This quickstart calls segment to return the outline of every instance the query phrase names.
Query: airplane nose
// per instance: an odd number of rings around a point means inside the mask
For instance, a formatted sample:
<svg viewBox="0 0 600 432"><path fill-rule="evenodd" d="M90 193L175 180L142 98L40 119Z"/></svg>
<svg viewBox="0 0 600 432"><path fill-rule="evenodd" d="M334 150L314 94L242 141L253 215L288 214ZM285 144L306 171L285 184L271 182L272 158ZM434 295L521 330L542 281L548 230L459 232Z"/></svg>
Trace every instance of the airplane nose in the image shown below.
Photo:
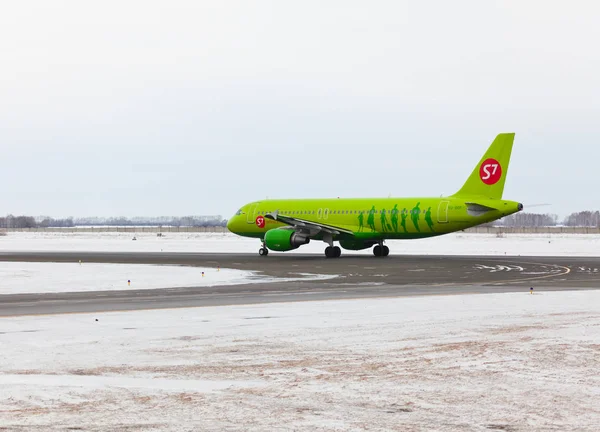
<svg viewBox="0 0 600 432"><path fill-rule="evenodd" d="M227 229L232 232L233 232L232 230L233 224L233 220L234 218L233 217L229 219L227 223Z"/></svg>

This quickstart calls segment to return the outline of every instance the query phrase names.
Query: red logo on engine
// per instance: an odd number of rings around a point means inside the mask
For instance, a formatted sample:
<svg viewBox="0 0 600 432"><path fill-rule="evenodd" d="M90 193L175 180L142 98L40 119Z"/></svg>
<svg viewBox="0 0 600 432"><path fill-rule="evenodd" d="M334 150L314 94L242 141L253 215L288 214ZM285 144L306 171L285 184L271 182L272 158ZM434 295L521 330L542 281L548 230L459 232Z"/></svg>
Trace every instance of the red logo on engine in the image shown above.
<svg viewBox="0 0 600 432"><path fill-rule="evenodd" d="M257 226L262 229L263 228L265 227L265 222L266 224L265 218L262 216L258 216L255 221Z"/></svg>
<svg viewBox="0 0 600 432"><path fill-rule="evenodd" d="M492 185L498 182L502 175L502 169L500 163L496 160L492 158L487 159L481 164L479 172L481 180L488 185Z"/></svg>

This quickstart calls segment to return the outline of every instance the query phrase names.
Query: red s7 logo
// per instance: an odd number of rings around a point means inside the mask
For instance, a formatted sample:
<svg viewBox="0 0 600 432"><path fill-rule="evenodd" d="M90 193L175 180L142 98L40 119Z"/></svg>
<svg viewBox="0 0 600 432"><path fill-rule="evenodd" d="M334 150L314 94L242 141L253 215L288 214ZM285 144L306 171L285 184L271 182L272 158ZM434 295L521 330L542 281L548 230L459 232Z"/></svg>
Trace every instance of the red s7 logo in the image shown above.
<svg viewBox="0 0 600 432"><path fill-rule="evenodd" d="M262 229L263 228L265 227L265 222L266 222L264 217L262 216L258 216L255 221L257 226Z"/></svg>
<svg viewBox="0 0 600 432"><path fill-rule="evenodd" d="M502 175L502 169L500 163L496 160L492 158L487 159L481 164L479 172L480 178L483 182L488 185L492 185L498 182Z"/></svg>

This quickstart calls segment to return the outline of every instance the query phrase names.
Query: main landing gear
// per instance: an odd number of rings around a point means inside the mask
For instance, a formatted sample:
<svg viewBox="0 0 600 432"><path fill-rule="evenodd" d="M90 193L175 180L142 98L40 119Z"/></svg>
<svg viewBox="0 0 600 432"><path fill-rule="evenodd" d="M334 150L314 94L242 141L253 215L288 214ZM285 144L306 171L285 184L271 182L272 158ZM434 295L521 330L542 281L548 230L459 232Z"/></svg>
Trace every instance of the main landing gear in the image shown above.
<svg viewBox="0 0 600 432"><path fill-rule="evenodd" d="M323 241L328 244L328 247L326 247L325 252L325 256L328 258L339 258L341 255L341 251L340 247L334 245L333 241L333 237L330 233L326 233L323 237Z"/></svg>
<svg viewBox="0 0 600 432"><path fill-rule="evenodd" d="M328 246L325 250L325 256L328 258L339 258L341 255L341 249L337 246Z"/></svg>
<svg viewBox="0 0 600 432"><path fill-rule="evenodd" d="M389 248L386 246L382 245L378 245L373 248L373 254L377 257L385 257L389 255Z"/></svg>

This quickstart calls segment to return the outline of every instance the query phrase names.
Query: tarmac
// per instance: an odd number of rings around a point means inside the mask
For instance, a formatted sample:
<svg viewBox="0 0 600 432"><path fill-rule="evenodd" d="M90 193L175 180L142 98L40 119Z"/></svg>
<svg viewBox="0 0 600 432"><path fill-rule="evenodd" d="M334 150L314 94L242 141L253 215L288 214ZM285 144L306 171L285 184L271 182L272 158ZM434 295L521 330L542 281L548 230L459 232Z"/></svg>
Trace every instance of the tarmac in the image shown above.
<svg viewBox="0 0 600 432"><path fill-rule="evenodd" d="M112 311L214 306L283 302L312 301L410 296L513 292L529 293L531 287L536 292L547 290L600 289L600 257L541 257L396 255L383 258L363 255L348 255L335 259L328 259L321 255L271 254L267 257L245 254L71 252L0 252L0 261L53 262L79 262L157 264L174 264L207 268L226 268L256 271L257 275L283 278L297 277L307 274L328 274L336 277L321 281L287 281L226 286L171 288L144 290L77 292L53 294L28 294L0 295L0 316L103 312Z"/></svg>

